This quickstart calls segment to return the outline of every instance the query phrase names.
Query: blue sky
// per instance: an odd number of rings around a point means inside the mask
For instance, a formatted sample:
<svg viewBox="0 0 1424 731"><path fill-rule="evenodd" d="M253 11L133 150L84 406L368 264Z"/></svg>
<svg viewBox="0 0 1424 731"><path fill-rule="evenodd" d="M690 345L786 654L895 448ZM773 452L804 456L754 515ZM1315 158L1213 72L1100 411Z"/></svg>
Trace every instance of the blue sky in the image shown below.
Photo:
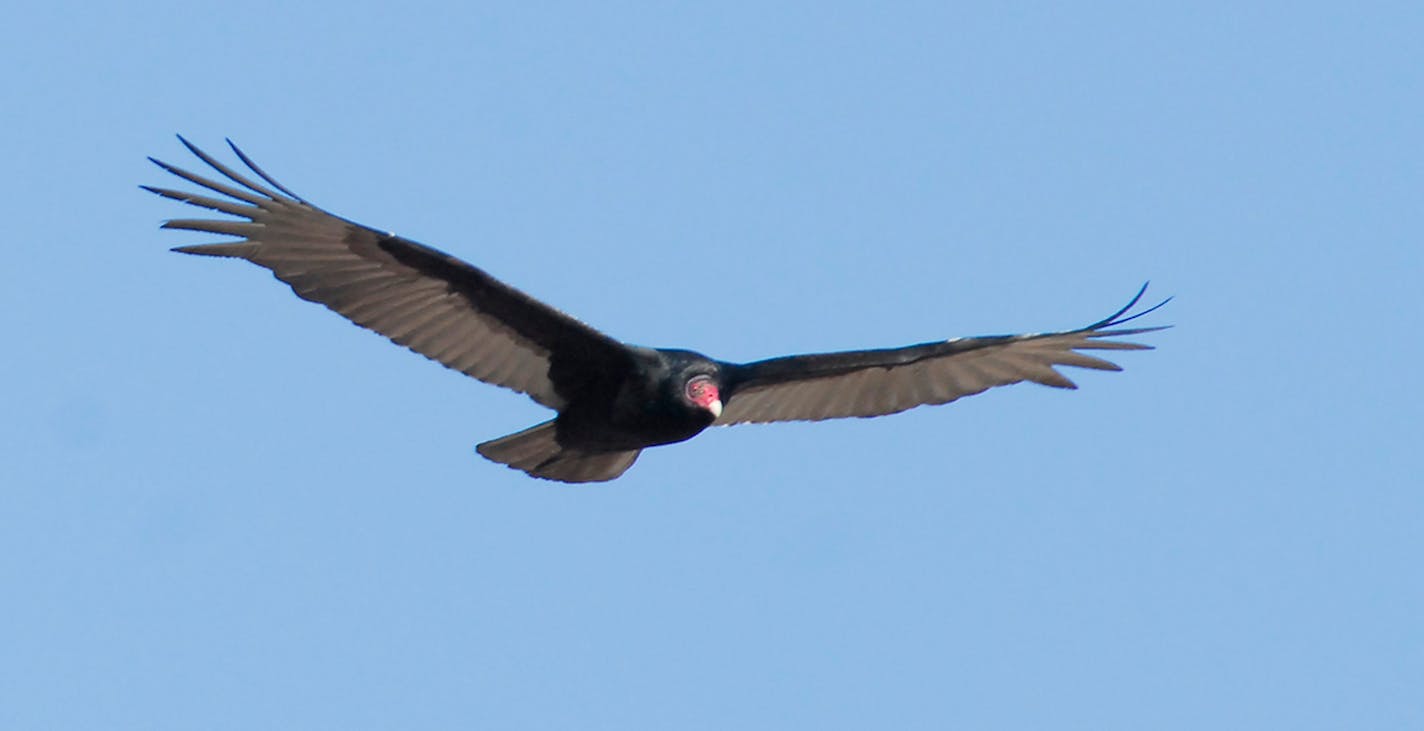
<svg viewBox="0 0 1424 731"><path fill-rule="evenodd" d="M0 303L8 344L0 361L0 727L60 729L441 728L977 728L981 729L1424 728L1424 484L1419 431L1424 211L1424 12L1417 3L905 4L159 3L130 7L60 3L12 8L0 60L8 254L0 272ZM620 481L578 488L536 481L476 457L472 445L546 418L534 403L440 368L297 298L256 267L167 253L201 238L156 229L181 209L136 187L171 183L144 156L190 164L174 132L217 152L228 135L287 186L335 212L445 249L623 339L737 359L1082 325L1117 309L1143 280L1178 299L1150 320L1178 327L1149 337L1159 350L1122 356L1125 373L1075 373L1076 393L1023 385L884 419L713 430L686 444L652 450Z"/></svg>

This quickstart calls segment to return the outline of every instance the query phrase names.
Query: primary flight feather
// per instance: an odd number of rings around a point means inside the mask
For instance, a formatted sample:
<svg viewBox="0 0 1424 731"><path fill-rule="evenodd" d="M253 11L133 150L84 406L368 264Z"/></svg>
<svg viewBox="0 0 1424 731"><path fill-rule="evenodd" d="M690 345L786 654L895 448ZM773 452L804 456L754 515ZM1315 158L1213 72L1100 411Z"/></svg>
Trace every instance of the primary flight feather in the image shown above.
<svg viewBox="0 0 1424 731"><path fill-rule="evenodd" d="M1078 351L1150 349L1144 345L1113 339L1165 329L1161 327L1119 327L1161 307L1167 300L1132 315L1147 286L1115 314L1085 327L1062 332L959 338L897 348L788 356L742 364L719 361L687 350L647 348L623 343L441 251L346 220L314 206L275 181L229 141L247 172L239 172L179 137L187 149L223 177L205 177L151 158L163 170L209 191L201 194L144 185L149 192L234 218L172 219L162 227L230 236L237 240L174 248L181 253L244 259L267 269L303 298L315 302L420 354L482 381L515 390L558 412L555 418L520 432L480 444L479 454L537 477L566 482L607 481L627 471L643 448L684 441L712 425L879 416L931 404L942 404L998 386L1028 381L1061 388L1076 388L1055 366L1121 370L1116 364Z"/></svg>

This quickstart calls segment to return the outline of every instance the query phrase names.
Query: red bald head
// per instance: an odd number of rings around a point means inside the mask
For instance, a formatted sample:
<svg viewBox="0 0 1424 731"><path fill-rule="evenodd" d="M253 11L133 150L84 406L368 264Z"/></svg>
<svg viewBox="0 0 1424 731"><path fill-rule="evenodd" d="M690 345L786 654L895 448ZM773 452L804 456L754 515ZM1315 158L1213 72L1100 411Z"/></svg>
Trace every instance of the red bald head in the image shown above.
<svg viewBox="0 0 1424 731"><path fill-rule="evenodd" d="M685 395L688 401L695 405L712 413L714 418L720 416L722 409L722 404L718 387L714 380L705 374L693 378L687 382L685 389Z"/></svg>

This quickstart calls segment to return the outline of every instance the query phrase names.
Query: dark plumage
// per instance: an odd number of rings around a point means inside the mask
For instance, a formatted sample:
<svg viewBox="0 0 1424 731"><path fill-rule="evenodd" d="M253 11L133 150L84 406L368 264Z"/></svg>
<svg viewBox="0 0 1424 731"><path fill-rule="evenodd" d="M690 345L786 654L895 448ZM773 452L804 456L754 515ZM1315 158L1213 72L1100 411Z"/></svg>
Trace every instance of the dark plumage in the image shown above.
<svg viewBox="0 0 1424 731"><path fill-rule="evenodd" d="M1120 311L1087 327L1063 332L962 338L889 349L788 356L744 364L723 362L685 350L643 348L621 343L495 279L482 270L435 249L337 217L309 203L274 181L234 145L233 151L259 181L229 167L180 138L186 147L227 180L210 179L153 159L164 170L224 197L143 186L160 196L231 215L236 219L173 219L162 227L233 236L236 241L178 247L183 253L244 259L268 269L304 299L316 302L435 361L483 381L515 390L558 412L553 420L477 446L481 455L538 477L567 482L611 481L629 468L643 448L686 440L712 425L886 415L926 404L941 404L997 386L1027 381L1063 388L1076 388L1055 366L1121 370L1115 364L1077 351L1146 349L1150 346L1108 339L1164 329L1117 327L1161 307L1166 301L1130 316L1147 285Z"/></svg>

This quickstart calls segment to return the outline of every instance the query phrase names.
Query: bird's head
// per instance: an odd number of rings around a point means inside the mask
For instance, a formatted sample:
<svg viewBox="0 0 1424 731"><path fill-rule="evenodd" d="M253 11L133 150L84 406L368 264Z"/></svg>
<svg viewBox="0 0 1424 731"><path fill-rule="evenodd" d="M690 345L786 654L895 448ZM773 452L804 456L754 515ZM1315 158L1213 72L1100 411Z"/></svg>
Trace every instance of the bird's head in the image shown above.
<svg viewBox="0 0 1424 731"><path fill-rule="evenodd" d="M684 398L695 407L703 409L711 413L714 419L720 416L723 407L717 382L709 375L702 374L694 376L686 381L684 388Z"/></svg>

